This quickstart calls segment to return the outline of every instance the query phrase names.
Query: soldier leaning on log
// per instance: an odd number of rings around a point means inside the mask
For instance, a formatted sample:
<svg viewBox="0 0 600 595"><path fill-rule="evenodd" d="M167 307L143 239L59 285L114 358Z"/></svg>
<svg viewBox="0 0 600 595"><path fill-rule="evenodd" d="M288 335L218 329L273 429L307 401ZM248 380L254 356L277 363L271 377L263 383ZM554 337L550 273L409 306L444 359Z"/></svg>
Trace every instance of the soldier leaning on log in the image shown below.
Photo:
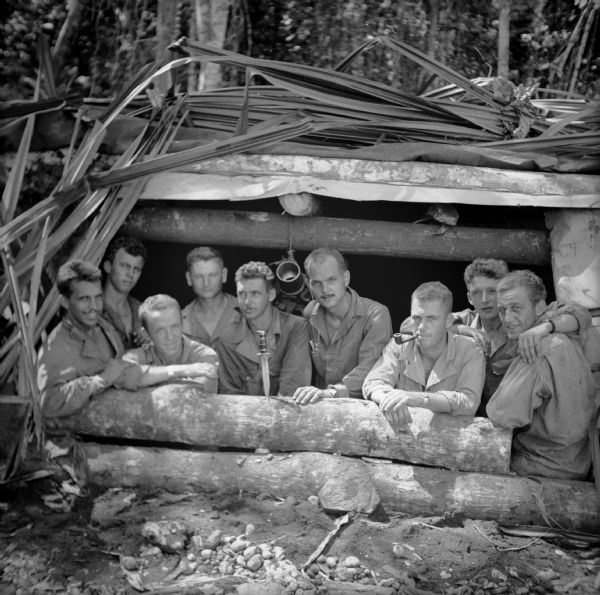
<svg viewBox="0 0 600 595"><path fill-rule="evenodd" d="M379 358L364 380L363 395L378 404L381 411L394 429L399 430L412 419L407 407L418 407L454 415L474 415L479 405L485 374L485 359L482 351L472 339L448 332L453 323L452 308L452 294L448 288L439 282L428 282L417 287L411 297L411 318L416 335L415 340L403 341L395 337L387 344Z"/></svg>
<svg viewBox="0 0 600 595"><path fill-rule="evenodd" d="M188 253L186 260L187 267L186 276L187 285L192 288L196 297L193 301L186 305L182 312L183 322L183 331L193 339L211 347L218 337L223 333L230 323L238 303L235 297L223 291L223 285L226 281L228 272L221 253L211 247L197 247Z"/></svg>
<svg viewBox="0 0 600 595"><path fill-rule="evenodd" d="M138 348L129 351L122 357L125 361L138 365L144 371L138 380L139 386L148 386L175 379L184 379L192 381L206 392L217 393L218 361L216 352L211 348L185 336L182 330L182 318L179 302L170 296L159 294L146 298L138 310L141 322L151 341Z"/></svg>
<svg viewBox="0 0 600 595"><path fill-rule="evenodd" d="M292 395L297 388L310 382L311 371L307 325L303 318L276 309L272 304L276 296L273 271L263 262L250 262L241 266L235 273L238 308L214 345L219 357L219 385L221 393L230 394L263 395L266 391L271 395ZM269 391L265 390L265 383L262 379L257 331L265 332L269 367Z"/></svg>
<svg viewBox="0 0 600 595"><path fill-rule="evenodd" d="M487 413L492 422L515 430L511 458L511 469L520 474L581 480L587 476L591 463L588 429L594 410L595 384L581 344L578 339L559 332L552 320L539 324L546 311L546 290L540 278L529 270L512 271L502 279L497 286L499 314L509 340L517 341L525 334L541 327L551 327L535 345L535 357L515 357L487 406Z"/></svg>
<svg viewBox="0 0 600 595"><path fill-rule="evenodd" d="M303 386L294 393L294 400L300 404L314 403L323 398L342 397L361 397L364 378L381 353L392 334L391 318L388 309L380 303L362 297L349 287L350 273L344 258L338 250L319 248L310 253L303 264L314 299L305 308L304 315L309 324L311 356L314 370L314 386Z"/></svg>
<svg viewBox="0 0 600 595"><path fill-rule="evenodd" d="M129 349L143 344L145 340L138 312L141 302L129 294L135 287L140 277L147 258L147 250L140 240L131 236L119 236L110 243L103 259L103 268L105 275L103 308L102 315L115 329L120 336L125 348Z"/></svg>
<svg viewBox="0 0 600 595"><path fill-rule="evenodd" d="M476 416L486 416L485 407L515 357L519 356L528 362L533 362L540 353L540 341L554 330L563 333L583 333L591 326L591 318L587 309L577 305L554 302L546 306L536 325L520 334L516 339L509 338L500 318L497 301L497 287L500 281L508 272L508 266L504 261L493 259L476 259L465 268L464 279L467 290L467 299L474 309L467 309L453 314L455 323L450 331L475 338L482 346L486 357L486 376L481 401Z"/></svg>
<svg viewBox="0 0 600 595"><path fill-rule="evenodd" d="M141 371L139 367L120 359L124 352L124 347L120 337L113 326L102 318L103 294L100 269L90 262L79 260L72 260L59 267L56 282L61 304L65 311L61 322L55 327L42 347L38 360L38 383L41 393L41 407L46 418L56 418L69 415L76 412L88 403L92 396L102 392L111 386L118 386L132 390L137 388Z"/></svg>

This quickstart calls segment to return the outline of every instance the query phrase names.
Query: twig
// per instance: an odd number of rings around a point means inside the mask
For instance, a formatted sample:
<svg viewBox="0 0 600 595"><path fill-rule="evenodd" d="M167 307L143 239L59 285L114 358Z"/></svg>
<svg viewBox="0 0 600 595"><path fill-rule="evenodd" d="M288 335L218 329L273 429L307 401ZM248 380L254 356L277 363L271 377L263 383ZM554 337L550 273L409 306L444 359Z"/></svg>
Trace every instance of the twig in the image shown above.
<svg viewBox="0 0 600 595"><path fill-rule="evenodd" d="M550 529L545 533L535 538L528 543L522 546L508 547L502 547L496 544L487 536L486 536L476 524L474 524L475 529L490 543L499 551L517 551L525 549L529 547L535 543L543 539L544 535L550 531Z"/></svg>
<svg viewBox="0 0 600 595"><path fill-rule="evenodd" d="M315 560L316 560L328 544L336 535L340 530L343 525L347 524L350 520L350 513L348 513L343 516L339 518L335 521L335 526L329 533L322 541L316 549L309 557L307 561L302 565L301 569L302 571L306 568Z"/></svg>

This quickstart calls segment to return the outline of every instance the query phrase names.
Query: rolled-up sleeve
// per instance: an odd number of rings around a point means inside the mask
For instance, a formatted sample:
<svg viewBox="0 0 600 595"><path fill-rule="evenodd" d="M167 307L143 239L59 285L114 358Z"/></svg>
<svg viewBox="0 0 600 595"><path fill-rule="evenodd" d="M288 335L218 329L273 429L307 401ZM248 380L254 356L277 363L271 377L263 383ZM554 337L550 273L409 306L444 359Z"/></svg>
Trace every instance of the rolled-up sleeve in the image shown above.
<svg viewBox="0 0 600 595"><path fill-rule="evenodd" d="M75 367L67 363L68 353L64 358L46 350L42 349L39 359L37 381L41 396L41 406L45 417L63 417L77 412L89 402L92 396L105 390L107 386L99 375L79 376Z"/></svg>
<svg viewBox="0 0 600 595"><path fill-rule="evenodd" d="M385 394L395 388L400 371L400 363L397 351L397 345L394 340L390 340L384 348L382 353L366 376L363 384L362 393L365 399L372 399L374 394L380 393Z"/></svg>
<svg viewBox="0 0 600 595"><path fill-rule="evenodd" d="M482 351L473 344L469 346L457 375L455 388L451 390L440 390L435 392L444 396L448 401L452 415L475 415L481 401L481 397L485 379L485 358Z"/></svg>
<svg viewBox="0 0 600 595"><path fill-rule="evenodd" d="M386 345L390 340L392 333L392 329L391 318L388 309L384 306L378 304L369 315L369 319L365 327L365 332L359 348L358 363L354 368L343 377L342 382L348 390L350 396L360 398L363 393L363 385L367 375L381 355Z"/></svg>

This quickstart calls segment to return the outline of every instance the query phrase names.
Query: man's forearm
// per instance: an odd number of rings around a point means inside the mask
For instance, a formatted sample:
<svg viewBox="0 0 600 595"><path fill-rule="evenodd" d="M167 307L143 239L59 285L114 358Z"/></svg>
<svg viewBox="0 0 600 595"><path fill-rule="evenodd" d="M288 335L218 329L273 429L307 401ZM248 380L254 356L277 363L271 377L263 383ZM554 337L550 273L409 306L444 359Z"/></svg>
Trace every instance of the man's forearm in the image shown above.
<svg viewBox="0 0 600 595"><path fill-rule="evenodd" d="M73 414L78 411L90 401L91 397L102 392L107 388L107 384L102 377L98 375L92 376L83 376L61 384L56 385L47 389L43 395L43 413L48 417L61 417Z"/></svg>

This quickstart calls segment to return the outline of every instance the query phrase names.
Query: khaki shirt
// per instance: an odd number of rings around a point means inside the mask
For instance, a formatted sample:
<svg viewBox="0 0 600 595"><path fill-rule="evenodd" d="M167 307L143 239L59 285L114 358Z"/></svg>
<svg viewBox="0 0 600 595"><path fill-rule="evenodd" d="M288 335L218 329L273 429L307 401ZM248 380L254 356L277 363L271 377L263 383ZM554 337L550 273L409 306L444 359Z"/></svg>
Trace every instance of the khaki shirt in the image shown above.
<svg viewBox="0 0 600 595"><path fill-rule="evenodd" d="M311 384L311 367L308 343L308 334L306 322L300 317L280 311L271 306L272 310L272 323L266 334L269 357L270 394L292 396L297 388ZM236 310L226 332L214 343L220 361L219 380L221 392L227 394L263 395L262 375L258 353L259 349L255 333L251 330L242 314Z"/></svg>
<svg viewBox="0 0 600 595"><path fill-rule="evenodd" d="M397 344L393 338L386 346L382 354L366 377L363 389L364 397L370 399L375 392L381 391L386 393L396 389L415 392L433 392L443 395L448 401L451 415L474 415L478 407L484 382L485 366L485 359L481 350L471 338L458 335L447 332L447 345L436 361L427 379L422 354L416 341Z"/></svg>
<svg viewBox="0 0 600 595"><path fill-rule="evenodd" d="M513 360L518 354L518 340L508 339L504 328L501 324L491 335L492 350L486 361L486 377L480 406L477 415L486 417L485 408L489 400L498 387ZM572 303L553 302L546 306L544 313L536 320L536 325L561 314L571 314L577 319L579 326L578 334L585 333L591 324L591 318L587 309ZM456 322L485 332L478 314L473 310L467 309L453 314Z"/></svg>
<svg viewBox="0 0 600 595"><path fill-rule="evenodd" d="M528 363L519 357L512 362L502 381L487 405L487 413L492 422L503 427L515 429L510 467L519 474L572 479L582 479L586 477L591 463L588 440L588 426L594 411L595 386L588 363L579 344L565 335L558 333L542 338L543 354L532 363Z"/></svg>
<svg viewBox="0 0 600 595"><path fill-rule="evenodd" d="M110 359L121 357L124 351L122 342L114 327L101 318L97 326L88 334L74 325L67 315L52 331L40 351L38 362L38 385L41 392L41 404L44 415L49 418L66 416L76 412L87 404L93 395L97 394L108 388L98 375L104 370ZM140 368L132 364L119 379L115 386L135 390L142 372Z"/></svg>
<svg viewBox="0 0 600 595"><path fill-rule="evenodd" d="M311 355L315 373L314 385L318 388L325 388L329 385L343 384L350 396L360 398L362 394L362 387L365 377L381 353L392 334L391 318L388 309L378 302L359 296L356 291L347 288L351 295L351 304L347 314L331 341L328 338L325 319L325 309L315 300L311 301L304 310L304 315L309 324L311 347Z"/></svg>
<svg viewBox="0 0 600 595"><path fill-rule="evenodd" d="M123 356L123 360L139 365L145 372L145 367L150 366L167 366L171 364L180 364L203 363L211 364L217 368L219 364L217 354L212 348L182 336L183 346L182 353L178 361L164 361L151 343L129 351ZM188 379L202 387L205 392L214 393L218 393L218 383L217 378L201 376Z"/></svg>
<svg viewBox="0 0 600 595"><path fill-rule="evenodd" d="M141 302L132 296L128 296L127 301L131 311L132 321L132 331L128 333L122 319L117 312L113 309L105 302L102 313L102 317L113 326L119 335L125 349L133 348L137 346L136 339L142 328L141 322L139 316L139 309Z"/></svg>
<svg viewBox="0 0 600 595"><path fill-rule="evenodd" d="M182 310L182 324L183 332L194 340L212 347L217 338L226 331L236 310L238 303L237 299L232 295L225 293L226 303L225 309L221 314L212 335L210 335L199 319L199 305L196 298Z"/></svg>

